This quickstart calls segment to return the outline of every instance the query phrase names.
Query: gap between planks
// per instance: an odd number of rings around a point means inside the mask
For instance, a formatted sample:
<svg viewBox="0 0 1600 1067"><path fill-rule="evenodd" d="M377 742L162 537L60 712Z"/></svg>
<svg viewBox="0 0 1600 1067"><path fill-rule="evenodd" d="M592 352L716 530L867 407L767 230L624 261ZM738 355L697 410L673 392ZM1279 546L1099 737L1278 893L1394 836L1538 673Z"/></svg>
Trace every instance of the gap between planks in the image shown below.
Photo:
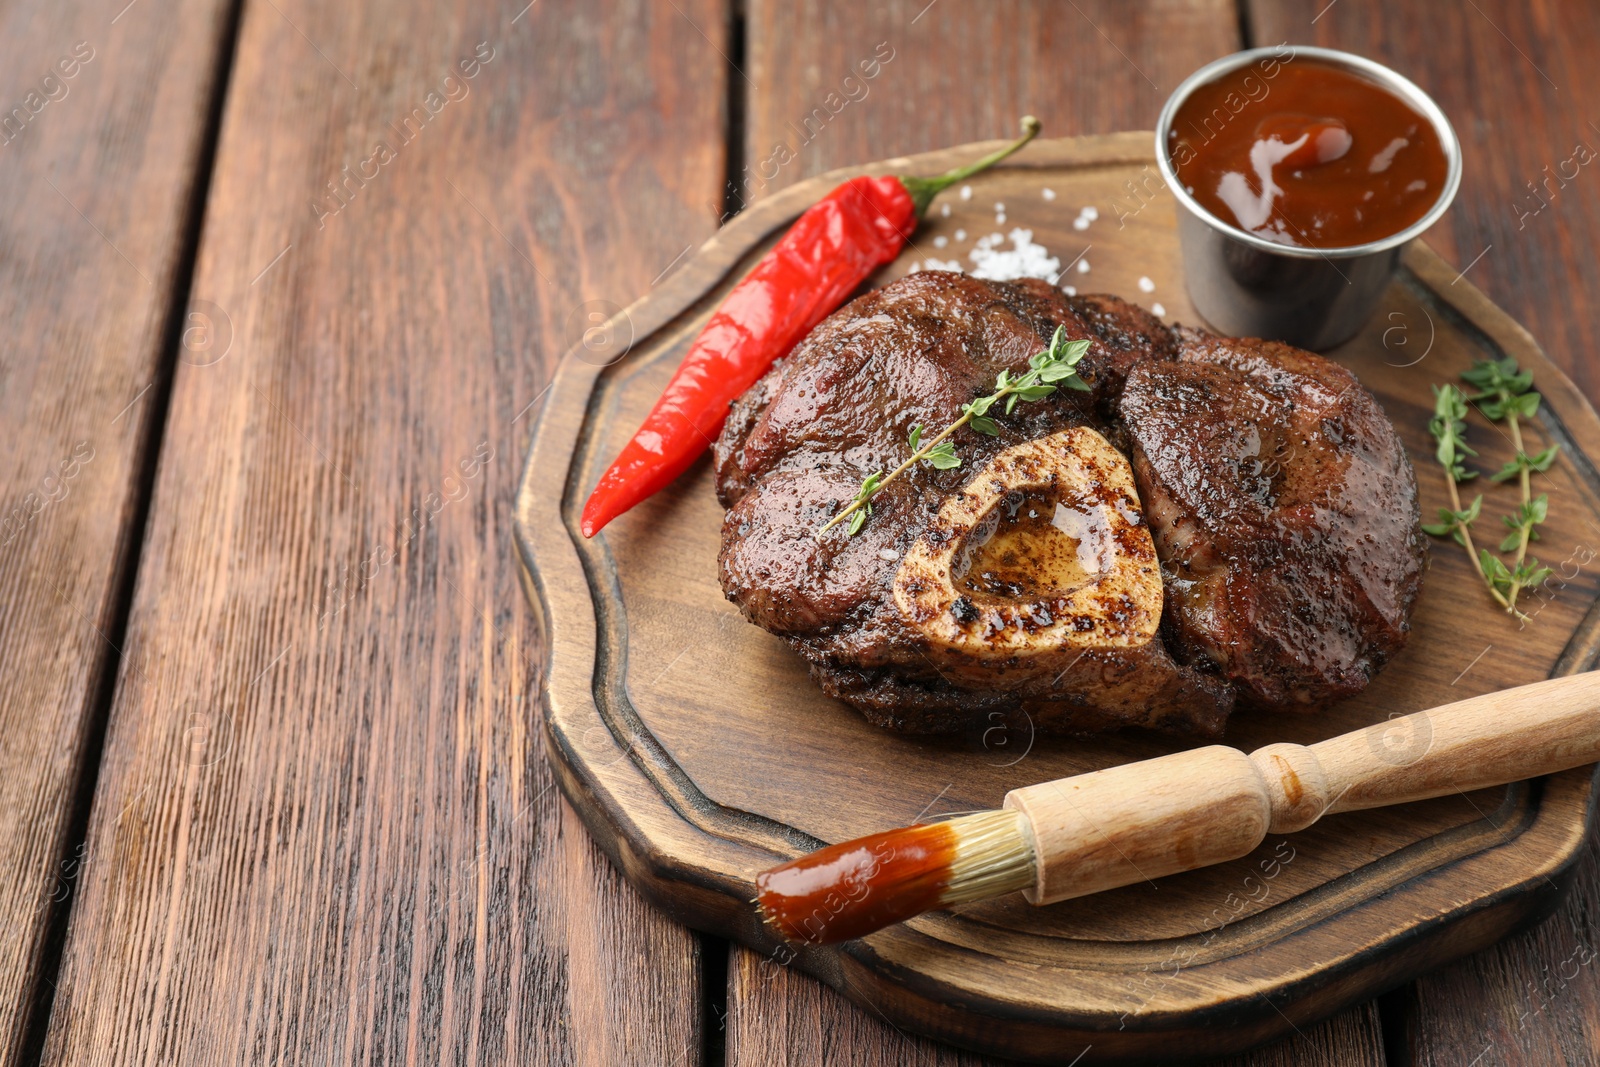
<svg viewBox="0 0 1600 1067"><path fill-rule="evenodd" d="M153 382L147 388L151 406L143 438L135 446L130 514L113 572L109 632L102 636L110 651L95 682L87 713L83 751L68 824L62 838L59 870L68 870L77 849L87 841L89 820L95 798L110 712L120 678L133 594L139 571L156 472L159 462L187 308L190 304L194 272L216 156L223 112L235 57L244 0L229 0L222 19L205 120L183 216L180 249L168 298ZM38 960L31 1007L15 1062L29 1065L40 1064L53 1010L67 928L77 894L71 893L50 910L42 952Z"/></svg>

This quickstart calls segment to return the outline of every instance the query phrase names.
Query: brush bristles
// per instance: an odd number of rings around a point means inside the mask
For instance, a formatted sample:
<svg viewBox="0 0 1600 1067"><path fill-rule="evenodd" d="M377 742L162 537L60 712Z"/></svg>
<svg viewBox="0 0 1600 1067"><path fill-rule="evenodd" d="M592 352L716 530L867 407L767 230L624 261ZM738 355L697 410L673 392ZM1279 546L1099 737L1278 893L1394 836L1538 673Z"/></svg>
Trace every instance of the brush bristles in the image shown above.
<svg viewBox="0 0 1600 1067"><path fill-rule="evenodd" d="M1010 811L987 811L941 821L897 829L825 847L756 875L757 901L762 917L790 942L830 943L860 937L936 908L986 899L1034 885L1036 878L1032 831L1021 814Z"/></svg>
<svg viewBox="0 0 1600 1067"><path fill-rule="evenodd" d="M987 899L1032 886L1036 879L1036 862L1032 836L1021 813L1008 810L994 810L953 818L943 823L956 835L954 856L950 862L950 878L940 896L941 904L950 905Z"/></svg>

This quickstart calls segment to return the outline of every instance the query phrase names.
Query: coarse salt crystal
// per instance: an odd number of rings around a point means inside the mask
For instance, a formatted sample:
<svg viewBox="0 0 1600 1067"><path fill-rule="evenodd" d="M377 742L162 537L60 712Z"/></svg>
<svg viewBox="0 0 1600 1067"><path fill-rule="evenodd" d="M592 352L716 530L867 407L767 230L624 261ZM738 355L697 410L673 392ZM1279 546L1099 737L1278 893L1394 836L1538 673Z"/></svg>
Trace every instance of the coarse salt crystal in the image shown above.
<svg viewBox="0 0 1600 1067"><path fill-rule="evenodd" d="M1073 221L1073 228L1078 231L1084 231L1088 229L1090 224L1089 220L1081 216Z"/></svg>
<svg viewBox="0 0 1600 1067"><path fill-rule="evenodd" d="M951 213L951 206L947 203L941 205L941 213L942 217L950 217Z"/></svg>
<svg viewBox="0 0 1600 1067"><path fill-rule="evenodd" d="M1076 287L1068 285L1063 288L1063 290L1067 296L1076 296L1077 292Z"/></svg>
<svg viewBox="0 0 1600 1067"><path fill-rule="evenodd" d="M1083 207L1080 212L1081 216L1093 221L1098 219L1099 215L1097 208L1092 205L1088 205Z"/></svg>
<svg viewBox="0 0 1600 1067"><path fill-rule="evenodd" d="M1161 303L1157 302L1152 305L1151 309L1152 313L1158 317L1165 317L1166 311L1164 307Z"/></svg>
<svg viewBox="0 0 1600 1067"><path fill-rule="evenodd" d="M1053 201L1056 197L1054 190L1049 188L1044 188L1042 191L1042 198L1048 201Z"/></svg>
<svg viewBox="0 0 1600 1067"><path fill-rule="evenodd" d="M997 214L1002 214L1005 210L1005 206L1003 202L995 202L994 209Z"/></svg>
<svg viewBox="0 0 1600 1067"><path fill-rule="evenodd" d="M1006 222L1006 216L1003 212L997 214L995 220L997 224L1002 224Z"/></svg>
<svg viewBox="0 0 1600 1067"><path fill-rule="evenodd" d="M931 257L926 259L919 265L921 269L930 270L962 272L964 269L959 260L950 260L946 261ZM914 266L913 270L918 269Z"/></svg>
<svg viewBox="0 0 1600 1067"><path fill-rule="evenodd" d="M1032 241L1033 231L1019 227L1011 230L1009 236L1012 248L1008 249L998 247L1003 239L999 233L980 239L968 257L974 265L970 273L974 277L990 280L1010 280L1027 277L1049 279L1059 276L1061 266L1059 258L1052 256L1045 247Z"/></svg>
<svg viewBox="0 0 1600 1067"><path fill-rule="evenodd" d="M940 248L944 248L948 243L948 238L942 235L940 235L935 237L933 242L935 247Z"/></svg>
<svg viewBox="0 0 1600 1067"><path fill-rule="evenodd" d="M970 185L964 185L960 191L960 197L964 200L970 200L972 196L972 189Z"/></svg>
<svg viewBox="0 0 1600 1067"><path fill-rule="evenodd" d="M1088 259L1080 259L1077 264L1077 270L1080 274L1089 272L1091 268Z"/></svg>
<svg viewBox="0 0 1600 1067"><path fill-rule="evenodd" d="M964 229L958 229L954 235L954 239L958 241L964 241L966 238L966 233Z"/></svg>
<svg viewBox="0 0 1600 1067"><path fill-rule="evenodd" d="M883 548L878 551L877 555L879 559L886 561L893 561L899 558L897 552L891 548Z"/></svg>
<svg viewBox="0 0 1600 1067"><path fill-rule="evenodd" d="M1140 290L1146 293L1150 293L1154 291L1155 285L1153 281L1147 276L1141 276L1137 283Z"/></svg>

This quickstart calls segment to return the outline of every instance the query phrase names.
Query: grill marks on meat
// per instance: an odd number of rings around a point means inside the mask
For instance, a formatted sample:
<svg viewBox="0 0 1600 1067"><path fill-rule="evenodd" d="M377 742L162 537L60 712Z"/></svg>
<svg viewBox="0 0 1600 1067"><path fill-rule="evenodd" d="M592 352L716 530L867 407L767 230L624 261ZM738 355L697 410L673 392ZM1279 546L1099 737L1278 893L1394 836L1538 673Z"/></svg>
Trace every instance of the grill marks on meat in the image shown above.
<svg viewBox="0 0 1600 1067"><path fill-rule="evenodd" d="M1259 703L1286 706L1317 702L1357 690L1402 641L1419 580L1422 544L1410 467L1375 402L1346 372L1325 360L1279 346L1178 336L1143 310L1110 296L1068 297L1043 281L988 282L953 273L925 271L864 295L828 319L734 405L714 452L717 493L727 509L718 563L723 589L751 621L783 637L807 660L819 685L878 724L913 733L968 729L994 711L1024 710L1042 731L1088 733L1130 725L1208 737L1220 734L1239 686ZM1159 637L1134 647L1086 649L1046 673L1022 658L961 665L940 655L896 607L891 589L903 560L938 521L940 509L1001 453L1072 427L1092 427L1128 456L1162 571L1166 603ZM899 465L913 424L935 433L959 417L961 404L990 391L999 370L1022 371L1058 327L1094 342L1078 367L1090 392L1063 391L999 419L999 438L958 430L955 441L963 466L945 472L921 464L874 497L872 516L854 538L837 528L819 543L815 533L870 473ZM1273 477L1239 459L1286 446ZM1221 448L1227 470L1209 457ZM1235 579L1229 566L1253 568Z"/></svg>
<svg viewBox="0 0 1600 1067"><path fill-rule="evenodd" d="M1212 663L1258 706L1317 705L1358 693L1405 640L1411 612L1420 590L1424 550L1414 475L1391 425L1373 398L1348 371L1327 359L1272 342L1195 336L1185 339L1177 362L1144 362L1131 373L1119 406L1131 440L1136 479L1167 576L1167 633L1182 660Z"/></svg>

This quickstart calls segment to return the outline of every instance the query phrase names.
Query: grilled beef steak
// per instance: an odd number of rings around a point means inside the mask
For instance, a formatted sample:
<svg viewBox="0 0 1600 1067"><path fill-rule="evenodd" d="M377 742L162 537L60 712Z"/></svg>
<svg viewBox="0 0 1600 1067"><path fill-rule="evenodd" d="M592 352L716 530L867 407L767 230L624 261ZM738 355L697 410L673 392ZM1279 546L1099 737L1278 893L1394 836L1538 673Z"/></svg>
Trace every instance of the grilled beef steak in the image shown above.
<svg viewBox="0 0 1600 1067"><path fill-rule="evenodd" d="M996 710L1023 709L1040 729L1084 733L1130 725L1202 736L1219 735L1240 687L1257 703L1286 706L1318 702L1356 689L1402 641L1422 559L1415 492L1406 460L1372 399L1345 371L1317 357L1276 346L1177 335L1147 313L1112 296L1068 297L1043 281L987 282L956 273L926 271L866 294L829 318L734 405L715 450L717 495L727 509L719 561L722 588L751 621L783 637L808 661L817 683L879 724L915 733L966 729ZM934 432L958 419L962 403L991 391L1000 370L1021 371L1058 328L1094 342L1077 367L1088 391L1063 390L998 418L999 437L957 431L961 467L942 471L921 464L881 490L860 533L818 532L871 471L892 471L905 457L912 426ZM1207 435L1238 430L1254 418L1266 442L1315 429L1317 442L1282 454L1275 498L1262 504L1244 440L1217 461L1233 467L1192 487L1195 469L1207 470ZM1202 371L1228 384L1226 409L1198 404L1170 418L1162 397ZM1229 567L1278 560L1278 570L1231 581ZM1356 574L1353 545L1386 562ZM1360 524L1360 501L1398 519ZM1334 630L1319 646L1308 636L1321 624ZM1227 517L1247 512L1253 521L1230 527ZM1319 599L1336 584L1343 595L1329 604ZM1200 507L1193 492L1221 494Z"/></svg>
<svg viewBox="0 0 1600 1067"><path fill-rule="evenodd" d="M1328 360L1273 342L1196 337L1184 341L1178 362L1144 362L1130 374L1120 404L1146 514L1167 572L1169 634L1181 659L1213 665L1251 702L1268 706L1319 705L1361 691L1406 638L1410 614L1420 589L1424 551L1413 471L1384 413L1350 372Z"/></svg>

